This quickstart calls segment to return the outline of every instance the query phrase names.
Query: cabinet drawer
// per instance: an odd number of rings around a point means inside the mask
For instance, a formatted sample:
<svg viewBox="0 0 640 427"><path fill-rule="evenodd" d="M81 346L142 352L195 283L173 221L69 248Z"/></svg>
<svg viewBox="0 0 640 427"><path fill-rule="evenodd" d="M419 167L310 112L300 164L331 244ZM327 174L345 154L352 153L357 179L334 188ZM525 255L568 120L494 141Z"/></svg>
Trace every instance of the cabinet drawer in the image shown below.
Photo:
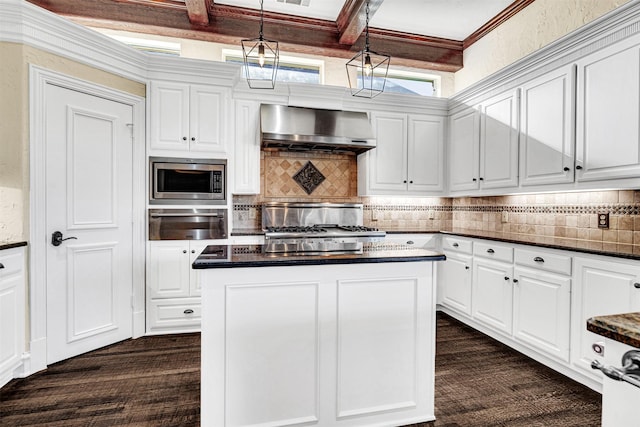
<svg viewBox="0 0 640 427"><path fill-rule="evenodd" d="M571 274L572 257L540 250L530 250L517 248L515 251L515 260L516 264L532 267L543 270L567 275Z"/></svg>
<svg viewBox="0 0 640 427"><path fill-rule="evenodd" d="M182 299L172 299L152 300L147 302L148 318L148 328L150 331L163 329L198 330L201 323L201 305L200 298L186 298Z"/></svg>
<svg viewBox="0 0 640 427"><path fill-rule="evenodd" d="M495 242L486 242L475 242L474 249L474 255L505 262L513 262L513 248L494 243Z"/></svg>
<svg viewBox="0 0 640 427"><path fill-rule="evenodd" d="M471 254L473 245L471 240L464 239L455 237L444 237L443 242L443 250L448 250L455 251L463 253Z"/></svg>
<svg viewBox="0 0 640 427"><path fill-rule="evenodd" d="M0 252L0 264L2 264L3 268L0 268L0 278L7 277L23 273L24 263L23 248L17 248L5 250Z"/></svg>

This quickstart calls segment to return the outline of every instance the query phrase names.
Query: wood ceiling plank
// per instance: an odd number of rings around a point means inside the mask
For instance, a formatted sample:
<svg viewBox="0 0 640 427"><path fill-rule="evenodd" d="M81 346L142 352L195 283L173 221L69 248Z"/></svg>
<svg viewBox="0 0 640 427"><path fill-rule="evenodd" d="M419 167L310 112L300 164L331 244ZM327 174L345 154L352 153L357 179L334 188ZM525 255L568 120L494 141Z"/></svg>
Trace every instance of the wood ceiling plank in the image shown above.
<svg viewBox="0 0 640 427"><path fill-rule="evenodd" d="M209 21L207 2L207 0L184 0L187 8L188 15L190 22L196 25L208 25Z"/></svg>
<svg viewBox="0 0 640 427"><path fill-rule="evenodd" d="M463 49L467 48L492 31L500 25L505 22L516 14L535 1L536 0L516 0L508 6L502 11L466 38L463 42Z"/></svg>
<svg viewBox="0 0 640 427"><path fill-rule="evenodd" d="M343 44L352 45L356 42L363 32L366 25L366 6L369 1L369 18L373 17L383 2L382 0L346 0L337 18L336 22L340 36L339 37L339 43Z"/></svg>
<svg viewBox="0 0 640 427"><path fill-rule="evenodd" d="M171 2L159 6L155 0L50 0L28 0L29 2L66 17L75 22L88 26L236 45L240 46L241 39L256 37L259 33L260 11L223 5L214 3L209 6L209 23L205 25L194 25L189 19L184 5L181 9ZM264 11L264 38L279 41L281 51L350 59L359 49L363 36L353 45L339 43L339 33L335 22ZM391 65L455 72L462 68L462 42L420 36L399 32L370 28L370 42L375 52L391 54Z"/></svg>

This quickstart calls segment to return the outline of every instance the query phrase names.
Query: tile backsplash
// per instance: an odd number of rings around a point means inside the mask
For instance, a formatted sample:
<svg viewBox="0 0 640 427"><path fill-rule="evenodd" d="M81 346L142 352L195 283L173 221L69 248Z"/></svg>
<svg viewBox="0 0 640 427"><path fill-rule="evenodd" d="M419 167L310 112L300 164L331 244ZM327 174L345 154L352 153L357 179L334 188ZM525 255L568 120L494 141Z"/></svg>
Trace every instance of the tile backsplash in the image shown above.
<svg viewBox="0 0 640 427"><path fill-rule="evenodd" d="M310 201L358 202L364 204L364 220L366 225L389 231L421 231L460 230L514 233L522 236L568 238L589 241L593 249L607 250L614 245L628 252L640 253L640 190L614 190L608 191L480 197L440 198L359 197L332 199L308 197L285 199L289 201ZM235 228L261 228L260 206L263 201L285 200L281 198L263 198L259 196L234 196L234 209L233 216ZM609 228L598 228L598 213L609 213Z"/></svg>

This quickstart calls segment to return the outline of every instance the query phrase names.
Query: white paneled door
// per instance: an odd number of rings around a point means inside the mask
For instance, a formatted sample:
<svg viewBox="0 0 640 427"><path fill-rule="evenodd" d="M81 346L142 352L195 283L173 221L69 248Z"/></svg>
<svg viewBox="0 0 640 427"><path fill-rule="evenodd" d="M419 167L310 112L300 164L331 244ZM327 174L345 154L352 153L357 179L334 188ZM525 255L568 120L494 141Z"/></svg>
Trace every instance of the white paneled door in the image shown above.
<svg viewBox="0 0 640 427"><path fill-rule="evenodd" d="M132 332L132 140L129 126L133 121L132 106L50 84L46 84L45 132L46 154L46 226L48 243L46 256L47 324L47 363L52 363L131 337ZM62 241L54 244L54 232L60 232Z"/></svg>

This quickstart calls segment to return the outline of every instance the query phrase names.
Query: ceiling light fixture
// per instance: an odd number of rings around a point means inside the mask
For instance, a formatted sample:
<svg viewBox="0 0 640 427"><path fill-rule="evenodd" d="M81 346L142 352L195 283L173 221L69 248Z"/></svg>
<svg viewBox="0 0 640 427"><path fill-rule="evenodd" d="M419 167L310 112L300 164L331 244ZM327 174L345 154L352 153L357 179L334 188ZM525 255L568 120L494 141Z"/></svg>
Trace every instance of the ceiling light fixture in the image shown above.
<svg viewBox="0 0 640 427"><path fill-rule="evenodd" d="M369 98L373 98L384 91L390 60L390 56L371 51L369 45L369 1L367 0L366 7L365 44L364 49L355 55L352 59L347 62L346 66L350 89L353 96Z"/></svg>
<svg viewBox="0 0 640 427"><path fill-rule="evenodd" d="M274 89L279 60L279 46L277 41L266 40L263 36L263 0L260 0L260 30L258 38L250 39L245 39L241 41L243 53L245 75L250 88L267 89Z"/></svg>

